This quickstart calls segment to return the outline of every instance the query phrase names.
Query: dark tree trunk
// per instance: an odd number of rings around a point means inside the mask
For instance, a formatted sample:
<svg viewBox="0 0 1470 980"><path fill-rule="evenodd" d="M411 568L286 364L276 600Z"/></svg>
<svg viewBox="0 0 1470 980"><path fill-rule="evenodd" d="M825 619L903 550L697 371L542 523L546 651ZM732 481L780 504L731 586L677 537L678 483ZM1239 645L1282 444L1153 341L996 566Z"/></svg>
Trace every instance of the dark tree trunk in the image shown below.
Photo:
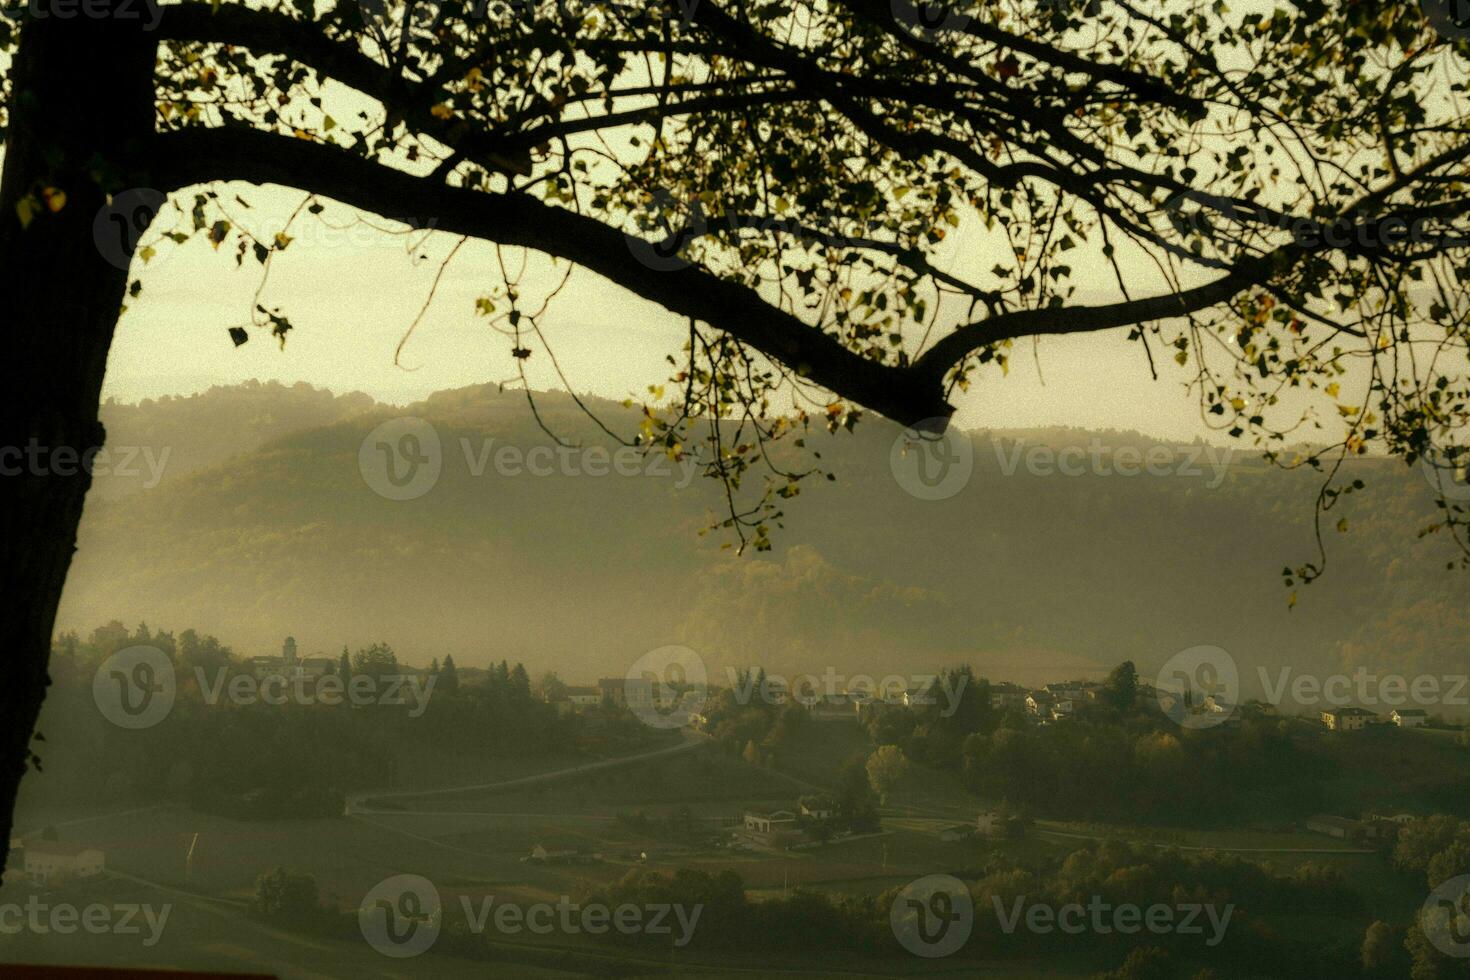
<svg viewBox="0 0 1470 980"><path fill-rule="evenodd" d="M9 840L18 787L30 764L35 723L49 682L47 666L54 621L90 479L79 461L104 440L97 407L109 346L126 285L126 271L104 257L93 240L93 223L108 194L146 180L139 169L153 126L152 79L156 45L137 20L89 18L74 10L73 18L26 19L13 69L7 140L0 187L0 279L5 339L0 354L0 396L12 407L0 410L0 632L5 638L0 694L0 845Z"/></svg>

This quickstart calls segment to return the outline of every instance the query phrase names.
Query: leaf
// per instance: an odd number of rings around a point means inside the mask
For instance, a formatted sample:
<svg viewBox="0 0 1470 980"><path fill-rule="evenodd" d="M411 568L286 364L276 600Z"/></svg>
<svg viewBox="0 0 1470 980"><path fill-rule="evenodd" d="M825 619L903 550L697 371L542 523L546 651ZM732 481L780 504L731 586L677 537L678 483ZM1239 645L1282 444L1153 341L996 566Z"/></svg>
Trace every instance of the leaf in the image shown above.
<svg viewBox="0 0 1470 980"><path fill-rule="evenodd" d="M228 332L230 337L236 347L243 345L248 341L249 336L246 330L240 327L229 327Z"/></svg>

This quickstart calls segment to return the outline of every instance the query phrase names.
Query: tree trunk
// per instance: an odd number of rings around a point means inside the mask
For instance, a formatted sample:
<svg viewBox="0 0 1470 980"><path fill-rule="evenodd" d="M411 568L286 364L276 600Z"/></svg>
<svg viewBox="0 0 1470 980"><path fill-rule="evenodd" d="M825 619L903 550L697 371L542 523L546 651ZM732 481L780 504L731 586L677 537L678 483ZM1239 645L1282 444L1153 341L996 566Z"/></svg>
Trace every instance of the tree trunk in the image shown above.
<svg viewBox="0 0 1470 980"><path fill-rule="evenodd" d="M27 17L13 67L6 148L0 185L0 279L6 338L0 357L0 383L11 408L0 411L0 627L6 639L4 678L0 685L0 846L9 841L18 786L31 761L36 720L49 682L47 666L54 621L91 476L81 463L104 439L97 412L108 350L126 286L127 271L103 255L94 241L93 224L109 193L147 180L139 169L153 128L152 82L156 45L136 19L89 18L75 10L71 19Z"/></svg>

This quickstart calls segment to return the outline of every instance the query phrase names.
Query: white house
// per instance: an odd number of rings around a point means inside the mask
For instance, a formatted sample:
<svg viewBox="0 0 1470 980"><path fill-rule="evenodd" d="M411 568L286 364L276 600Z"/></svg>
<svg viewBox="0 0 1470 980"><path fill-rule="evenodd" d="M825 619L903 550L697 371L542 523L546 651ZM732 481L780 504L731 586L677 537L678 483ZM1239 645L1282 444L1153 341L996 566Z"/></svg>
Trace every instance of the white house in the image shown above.
<svg viewBox="0 0 1470 980"><path fill-rule="evenodd" d="M801 815L816 820L824 820L831 819L835 813L834 804L828 798L819 796L803 797L799 805Z"/></svg>
<svg viewBox="0 0 1470 980"><path fill-rule="evenodd" d="M1357 731L1364 729L1369 721L1377 717L1372 712L1356 707L1350 707L1321 712L1321 721L1328 729L1336 732Z"/></svg>
<svg viewBox="0 0 1470 980"><path fill-rule="evenodd" d="M100 874L105 868L104 852L99 849L82 845L43 840L31 840L24 843L24 870L27 879L34 885L45 886L66 878L85 878Z"/></svg>
<svg viewBox="0 0 1470 980"><path fill-rule="evenodd" d="M1404 708L1391 711L1390 720L1397 726L1403 728L1411 728L1423 726L1427 721L1427 713L1424 709Z"/></svg>
<svg viewBox="0 0 1470 980"><path fill-rule="evenodd" d="M565 692L567 700L575 707L584 707L595 706L601 703L602 693L598 687L591 686L566 687Z"/></svg>
<svg viewBox="0 0 1470 980"><path fill-rule="evenodd" d="M779 810L768 813L753 811L747 811L744 816L744 828L748 831L761 834L769 834L780 831L795 829L796 819L796 814L790 811Z"/></svg>

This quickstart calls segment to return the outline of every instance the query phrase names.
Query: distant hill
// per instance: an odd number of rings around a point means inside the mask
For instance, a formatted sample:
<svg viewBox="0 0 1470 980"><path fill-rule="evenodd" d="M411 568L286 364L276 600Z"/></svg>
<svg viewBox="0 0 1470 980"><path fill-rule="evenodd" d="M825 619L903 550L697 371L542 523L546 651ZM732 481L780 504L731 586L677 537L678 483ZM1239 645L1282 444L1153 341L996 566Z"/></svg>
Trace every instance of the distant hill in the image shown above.
<svg viewBox="0 0 1470 980"><path fill-rule="evenodd" d="M1096 451L1108 471L1125 445L1141 460L1154 443L1136 432L971 432L975 474L948 500L917 500L895 480L889 456L900 429L871 416L850 433L809 437L836 481L807 481L768 554L734 557L718 534L698 535L723 504L718 485L670 470L662 475L500 475L496 452L530 463L532 446L552 461L552 441L528 410L525 394L487 386L448 391L402 410L367 398L271 384L214 389L194 397L104 407L110 446L169 447L168 464L156 486L108 485L88 506L59 624L84 631L113 618L213 632L244 654L275 652L288 632L310 653L386 640L414 663L449 654L467 666L507 658L575 680L620 673L641 653L667 643L685 643L702 653L720 681L726 665L761 663L774 672L910 673L968 661L982 674L1036 681L1099 673L1130 657L1147 673L1182 648L1209 643L1229 650L1254 679L1253 664L1321 672L1361 663L1378 672L1465 672L1469 577L1444 570L1445 542L1414 536L1434 511L1420 474L1387 459L1356 462L1370 487L1343 505L1351 533L1338 534L1328 521L1331 571L1288 611L1281 567L1312 557L1312 474L1282 472L1242 452L1218 475L1197 448L1196 476L1175 456L1165 475L1060 475L1036 447L1074 447L1071 464ZM364 440L383 421L407 414L430 422L442 446L442 472L423 496L395 501L373 491L358 464ZM614 446L563 393L536 397L546 427L606 452L572 459L608 470ZM636 414L595 398L590 403L615 432L636 432Z"/></svg>

